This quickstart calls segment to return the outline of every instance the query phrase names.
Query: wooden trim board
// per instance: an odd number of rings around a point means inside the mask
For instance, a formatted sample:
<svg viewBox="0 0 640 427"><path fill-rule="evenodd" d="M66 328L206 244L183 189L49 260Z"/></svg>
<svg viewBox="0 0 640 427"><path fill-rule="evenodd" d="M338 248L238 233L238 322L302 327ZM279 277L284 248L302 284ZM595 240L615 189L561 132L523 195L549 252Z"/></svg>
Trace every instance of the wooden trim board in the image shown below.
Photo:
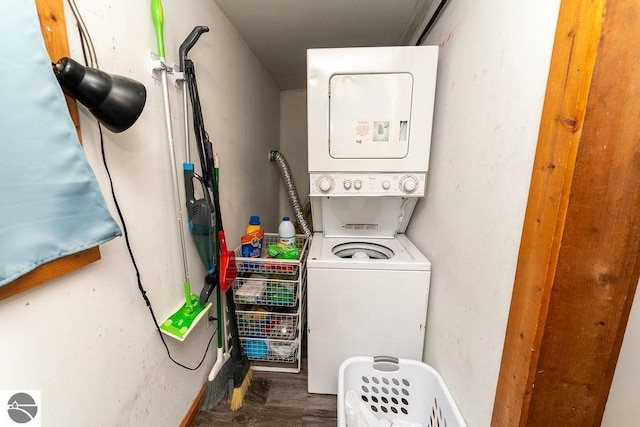
<svg viewBox="0 0 640 427"><path fill-rule="evenodd" d="M180 427L189 427L193 425L199 414L200 410L200 406L205 393L207 387L209 383L206 381L203 385L201 389L196 397L189 410L180 424Z"/></svg>
<svg viewBox="0 0 640 427"><path fill-rule="evenodd" d="M640 103L640 36L635 25L640 19L640 3L634 0L564 1L561 5L526 214L492 419L492 426L540 426L563 425L600 426L640 272L640 144Z"/></svg>
<svg viewBox="0 0 640 427"><path fill-rule="evenodd" d="M57 62L61 57L69 56L69 52L66 23L63 5L63 0L36 0L36 6L41 27L41 30L49 56L52 62ZM79 114L76 101L71 97L65 96L71 117L80 138L80 128Z"/></svg>
<svg viewBox="0 0 640 427"><path fill-rule="evenodd" d="M56 260L43 265L8 284L0 287L0 301L32 288L38 285L78 269L90 263L100 260L100 254L97 248L91 248Z"/></svg>
<svg viewBox="0 0 640 427"><path fill-rule="evenodd" d="M101 259L99 248L95 247L56 260L43 265L14 281L0 288L0 300L7 298L34 287L54 278L58 277ZM44 40L51 59L55 61L61 57L69 55L67 32L62 0L35 0ZM80 128L78 110L76 101L70 97L66 97L71 116L80 138Z"/></svg>

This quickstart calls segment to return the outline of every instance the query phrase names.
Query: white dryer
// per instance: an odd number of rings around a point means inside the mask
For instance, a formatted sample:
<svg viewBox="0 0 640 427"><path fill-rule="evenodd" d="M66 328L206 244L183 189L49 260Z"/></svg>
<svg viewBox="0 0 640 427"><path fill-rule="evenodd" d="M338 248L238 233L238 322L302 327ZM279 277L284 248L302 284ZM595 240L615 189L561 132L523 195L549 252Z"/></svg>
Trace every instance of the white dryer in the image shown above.
<svg viewBox="0 0 640 427"><path fill-rule="evenodd" d="M312 393L336 394L339 365L348 357L387 355L409 359L422 360L428 300L431 264L404 234L418 199L425 194L428 165L438 48L430 47L404 47L313 49L308 51L308 130L310 187L314 232L307 260L307 290L308 390Z"/></svg>

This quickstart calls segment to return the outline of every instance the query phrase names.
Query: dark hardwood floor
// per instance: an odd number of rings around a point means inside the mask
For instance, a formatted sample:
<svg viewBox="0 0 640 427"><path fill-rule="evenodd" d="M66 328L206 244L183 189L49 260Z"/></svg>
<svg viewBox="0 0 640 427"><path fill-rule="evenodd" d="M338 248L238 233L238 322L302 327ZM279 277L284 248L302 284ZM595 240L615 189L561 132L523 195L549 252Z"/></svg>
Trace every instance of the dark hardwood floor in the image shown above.
<svg viewBox="0 0 640 427"><path fill-rule="evenodd" d="M279 427L300 426L337 426L337 405L336 396L311 394L307 393L307 359L303 356L300 373L282 373L254 371L251 384L245 396L243 407L239 411L232 412L229 407L229 400L223 399L213 410L200 412L193 426L197 427L224 426L275 426Z"/></svg>

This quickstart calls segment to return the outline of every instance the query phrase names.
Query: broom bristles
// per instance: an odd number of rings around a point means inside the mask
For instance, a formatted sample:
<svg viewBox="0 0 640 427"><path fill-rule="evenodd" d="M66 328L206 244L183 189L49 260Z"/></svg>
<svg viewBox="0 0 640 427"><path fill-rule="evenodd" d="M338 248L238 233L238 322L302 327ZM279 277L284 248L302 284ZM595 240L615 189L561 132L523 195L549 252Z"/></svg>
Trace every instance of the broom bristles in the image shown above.
<svg viewBox="0 0 640 427"><path fill-rule="evenodd" d="M231 411L236 411L240 409L243 405L245 395L248 389L252 379L253 375L253 370L249 367L240 386L234 388L232 395L230 407Z"/></svg>

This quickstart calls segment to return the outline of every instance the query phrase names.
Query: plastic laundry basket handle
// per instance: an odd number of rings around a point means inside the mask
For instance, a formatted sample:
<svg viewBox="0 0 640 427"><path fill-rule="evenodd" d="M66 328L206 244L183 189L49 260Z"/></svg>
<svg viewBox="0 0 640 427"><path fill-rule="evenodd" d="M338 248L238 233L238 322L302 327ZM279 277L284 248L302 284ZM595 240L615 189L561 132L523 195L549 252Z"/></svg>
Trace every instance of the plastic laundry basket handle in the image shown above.
<svg viewBox="0 0 640 427"><path fill-rule="evenodd" d="M374 363L380 363L384 362L397 364L399 363L399 359L394 357L388 356L375 356L374 359Z"/></svg>
<svg viewBox="0 0 640 427"><path fill-rule="evenodd" d="M373 368L378 371L385 372L392 372L400 370L399 363L399 359L394 357L388 356L375 356L373 359Z"/></svg>

